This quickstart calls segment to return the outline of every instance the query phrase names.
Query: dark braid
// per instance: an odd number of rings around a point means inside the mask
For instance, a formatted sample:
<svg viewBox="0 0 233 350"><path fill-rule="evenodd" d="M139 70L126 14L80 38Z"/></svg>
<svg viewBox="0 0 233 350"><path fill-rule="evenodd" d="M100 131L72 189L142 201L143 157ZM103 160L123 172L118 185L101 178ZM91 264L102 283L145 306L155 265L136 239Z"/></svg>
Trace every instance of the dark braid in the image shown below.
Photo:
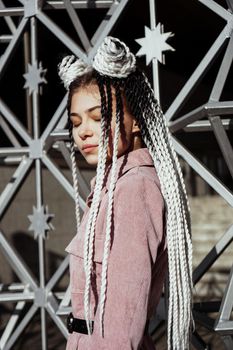
<svg viewBox="0 0 233 350"><path fill-rule="evenodd" d="M122 122L123 125L123 104L122 97L121 86L119 82L115 80L114 85L116 93L116 114L117 116L119 112L120 123ZM122 132L124 132L123 128L122 127ZM124 134L123 137L124 139Z"/></svg>

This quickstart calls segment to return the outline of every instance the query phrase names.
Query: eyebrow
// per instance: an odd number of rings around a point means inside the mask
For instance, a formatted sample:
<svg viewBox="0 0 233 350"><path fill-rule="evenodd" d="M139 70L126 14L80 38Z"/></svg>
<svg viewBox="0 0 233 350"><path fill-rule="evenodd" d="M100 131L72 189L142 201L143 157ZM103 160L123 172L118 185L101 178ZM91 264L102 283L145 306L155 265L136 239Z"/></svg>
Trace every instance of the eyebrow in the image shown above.
<svg viewBox="0 0 233 350"><path fill-rule="evenodd" d="M99 105L95 105L97 106L94 106L86 110L85 113L94 111L95 109L99 109L102 107ZM81 116L77 113L75 112L71 112L73 113L70 113L70 117L74 116L79 117Z"/></svg>

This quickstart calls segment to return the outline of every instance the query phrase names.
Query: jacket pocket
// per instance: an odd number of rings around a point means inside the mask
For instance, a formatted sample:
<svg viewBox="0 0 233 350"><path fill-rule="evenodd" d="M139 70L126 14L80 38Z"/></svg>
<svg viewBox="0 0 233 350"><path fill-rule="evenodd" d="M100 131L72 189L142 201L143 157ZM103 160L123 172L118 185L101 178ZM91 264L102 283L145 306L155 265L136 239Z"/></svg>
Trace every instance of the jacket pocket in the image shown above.
<svg viewBox="0 0 233 350"><path fill-rule="evenodd" d="M83 240L75 237L68 246L66 250L70 253L70 273L71 289L71 293L77 293L84 292L85 287L86 277L84 269L84 253L83 248L84 244ZM99 290L100 286L101 275L102 267L102 260L103 246L104 242L103 239L95 239L94 245L93 258L93 268L91 280L92 286L95 290Z"/></svg>
<svg viewBox="0 0 233 350"><path fill-rule="evenodd" d="M69 253L76 256L81 258L84 259L84 239L82 238L78 238L77 235L76 235L69 244L66 248L65 250ZM100 263L102 263L103 256L104 240L103 238L97 237L99 238L95 238L94 242L93 253L93 261Z"/></svg>

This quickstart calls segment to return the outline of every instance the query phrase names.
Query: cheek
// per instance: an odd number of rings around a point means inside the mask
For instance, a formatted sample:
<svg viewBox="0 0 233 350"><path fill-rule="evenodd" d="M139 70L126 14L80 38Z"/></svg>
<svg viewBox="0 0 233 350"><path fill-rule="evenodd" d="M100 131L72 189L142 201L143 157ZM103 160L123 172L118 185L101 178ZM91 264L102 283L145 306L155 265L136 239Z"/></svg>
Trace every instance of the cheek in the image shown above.
<svg viewBox="0 0 233 350"><path fill-rule="evenodd" d="M132 120L126 115L124 115L124 119L120 121L120 128L119 139L119 143L122 143L123 145L127 145L127 143L131 141L132 133ZM113 117L111 124L111 132L112 138L114 138L116 126L115 122L115 118Z"/></svg>
<svg viewBox="0 0 233 350"><path fill-rule="evenodd" d="M73 138L75 143L78 147L79 148L80 143L80 139L78 135L78 130L74 128L73 127L72 132Z"/></svg>

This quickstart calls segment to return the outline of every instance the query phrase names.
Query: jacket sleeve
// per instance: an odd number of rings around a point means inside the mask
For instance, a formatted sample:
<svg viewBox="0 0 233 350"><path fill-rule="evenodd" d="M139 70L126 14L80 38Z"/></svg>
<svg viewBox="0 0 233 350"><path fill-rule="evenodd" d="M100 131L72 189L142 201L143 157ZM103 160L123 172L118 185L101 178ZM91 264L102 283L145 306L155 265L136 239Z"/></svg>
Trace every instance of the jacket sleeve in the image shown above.
<svg viewBox="0 0 233 350"><path fill-rule="evenodd" d="M92 336L82 335L79 340L78 350L117 350L121 349L128 350L135 350L139 348L140 340L142 339L147 318L147 309L151 283L152 266L156 258L157 250L161 238L163 202L161 194L155 182L138 174L132 174L129 176L125 176L117 182L114 198L114 202L113 237L111 245L111 249L108 260L107 285L104 316L104 338L100 336L99 307L97 307L94 322L94 330Z"/></svg>

